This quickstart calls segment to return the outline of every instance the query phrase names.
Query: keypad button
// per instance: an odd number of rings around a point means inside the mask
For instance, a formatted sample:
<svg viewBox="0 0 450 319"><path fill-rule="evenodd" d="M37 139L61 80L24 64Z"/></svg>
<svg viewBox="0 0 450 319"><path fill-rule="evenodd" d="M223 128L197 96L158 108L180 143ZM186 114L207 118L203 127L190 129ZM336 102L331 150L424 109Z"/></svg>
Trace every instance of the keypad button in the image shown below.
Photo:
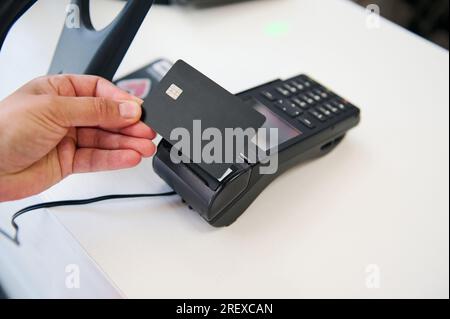
<svg viewBox="0 0 450 319"><path fill-rule="evenodd" d="M287 108L286 113L292 117L296 117L300 116L303 112L298 108L297 107L295 108Z"/></svg>
<svg viewBox="0 0 450 319"><path fill-rule="evenodd" d="M317 119L322 122L326 121L326 119L325 115L314 109L312 110L310 110L309 113L315 117Z"/></svg>
<svg viewBox="0 0 450 319"><path fill-rule="evenodd" d="M297 117L303 113L304 112L293 103L292 102L288 102L287 110L285 112L292 117Z"/></svg>
<svg viewBox="0 0 450 319"><path fill-rule="evenodd" d="M347 107L346 107L345 103L339 100L334 100L330 103L339 109L341 111L345 111Z"/></svg>
<svg viewBox="0 0 450 319"><path fill-rule="evenodd" d="M293 102L289 100L286 101L286 102L289 107L293 108L297 108L296 104Z"/></svg>
<svg viewBox="0 0 450 319"><path fill-rule="evenodd" d="M286 101L288 100L280 99L275 102L275 106L280 109L284 111L288 110L287 109L287 105Z"/></svg>
<svg viewBox="0 0 450 319"><path fill-rule="evenodd" d="M322 106L321 106L317 108L319 109L318 110L324 114L324 115L328 117L332 117L333 115L331 111L326 108Z"/></svg>
<svg viewBox="0 0 450 319"><path fill-rule="evenodd" d="M286 90L287 90L292 94L296 94L298 92L297 88L288 84L285 84L283 85Z"/></svg>
<svg viewBox="0 0 450 319"><path fill-rule="evenodd" d="M320 101L321 99L322 98L318 95L313 93L314 92L309 92L308 91L307 96L316 101Z"/></svg>
<svg viewBox="0 0 450 319"><path fill-rule="evenodd" d="M278 100L275 104L277 107L287 114L292 117L296 117L302 114L302 110L295 105L295 103L285 99L281 99L283 100Z"/></svg>
<svg viewBox="0 0 450 319"><path fill-rule="evenodd" d="M298 106L303 109L304 109L308 108L308 104L305 101L301 100L300 99L295 97L296 98L292 98L291 101L295 103Z"/></svg>
<svg viewBox="0 0 450 319"><path fill-rule="evenodd" d="M313 92L318 95L322 98L325 99L329 97L329 96L327 92L321 89L314 89Z"/></svg>
<svg viewBox="0 0 450 319"><path fill-rule="evenodd" d="M274 95L268 91L261 91L261 95L262 95L267 99L270 101L275 101L276 99Z"/></svg>
<svg viewBox="0 0 450 319"><path fill-rule="evenodd" d="M307 88L309 88L313 85L311 80L305 76L302 76L299 80L303 85L304 86Z"/></svg>
<svg viewBox="0 0 450 319"><path fill-rule="evenodd" d="M290 83L292 87L293 86L297 88L297 90L302 91L304 88L304 86L300 83L299 82L294 80L295 81L291 81Z"/></svg>
<svg viewBox="0 0 450 319"><path fill-rule="evenodd" d="M290 91L289 91L286 89L281 87L277 87L276 89L278 93L279 92L282 96L287 97L289 97L291 95Z"/></svg>
<svg viewBox="0 0 450 319"><path fill-rule="evenodd" d="M296 79L296 81L297 82L302 85L305 89L307 89L311 87L311 82L304 78L300 78Z"/></svg>
<svg viewBox="0 0 450 319"><path fill-rule="evenodd" d="M311 129L315 128L315 126L311 120L306 117L302 116L298 118L299 121L306 126Z"/></svg>
<svg viewBox="0 0 450 319"><path fill-rule="evenodd" d="M339 109L338 108L334 106L329 103L324 103L323 106L333 113L336 114L340 113L339 112Z"/></svg>
<svg viewBox="0 0 450 319"><path fill-rule="evenodd" d="M301 99L310 105L314 104L316 102L313 99L303 94L298 96L300 97L299 98Z"/></svg>

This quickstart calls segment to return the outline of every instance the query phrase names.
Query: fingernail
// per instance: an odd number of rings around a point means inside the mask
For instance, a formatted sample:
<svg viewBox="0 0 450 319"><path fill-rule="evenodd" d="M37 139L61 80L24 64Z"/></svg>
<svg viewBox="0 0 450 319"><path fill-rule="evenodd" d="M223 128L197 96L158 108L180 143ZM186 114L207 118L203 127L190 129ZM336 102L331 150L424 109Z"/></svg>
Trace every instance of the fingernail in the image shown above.
<svg viewBox="0 0 450 319"><path fill-rule="evenodd" d="M144 100L135 96L133 96L134 100L139 104L142 105L144 102Z"/></svg>
<svg viewBox="0 0 450 319"><path fill-rule="evenodd" d="M124 118L136 118L139 114L140 109L140 105L134 101L127 101L125 102L121 102L119 105L119 109L120 115Z"/></svg>
<svg viewBox="0 0 450 319"><path fill-rule="evenodd" d="M136 96L129 94L129 100L131 101L135 101L137 104L142 105L144 101L144 100Z"/></svg>

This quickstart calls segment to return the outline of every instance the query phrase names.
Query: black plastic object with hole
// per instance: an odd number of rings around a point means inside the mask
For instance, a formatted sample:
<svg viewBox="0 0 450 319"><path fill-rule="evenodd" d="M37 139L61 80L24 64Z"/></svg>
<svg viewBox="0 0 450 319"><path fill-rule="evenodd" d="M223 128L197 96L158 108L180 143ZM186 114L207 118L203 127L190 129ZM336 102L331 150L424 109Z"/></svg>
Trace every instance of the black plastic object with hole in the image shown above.
<svg viewBox="0 0 450 319"><path fill-rule="evenodd" d="M79 28L65 25L60 38L50 67L49 74L67 73L86 74L98 75L111 80L120 64L132 41L146 15L153 3L153 0L128 0L123 9L115 19L106 27L101 30L95 30L91 22L89 6L89 0L75 0L71 2L78 7L80 15L79 23Z"/></svg>
<svg viewBox="0 0 450 319"><path fill-rule="evenodd" d="M89 0L72 0L67 18L71 19L70 15L76 15L76 23L65 23L49 70L49 74L69 73L98 75L111 80L120 64L145 17L153 4L153 0L128 0L121 12L108 26L100 30L96 30L93 26L90 17ZM8 32L16 20L34 4L36 0L8 0L0 5L0 48Z"/></svg>
<svg viewBox="0 0 450 319"><path fill-rule="evenodd" d="M38 0L2 0L0 3L0 50L8 33L11 28L18 19Z"/></svg>

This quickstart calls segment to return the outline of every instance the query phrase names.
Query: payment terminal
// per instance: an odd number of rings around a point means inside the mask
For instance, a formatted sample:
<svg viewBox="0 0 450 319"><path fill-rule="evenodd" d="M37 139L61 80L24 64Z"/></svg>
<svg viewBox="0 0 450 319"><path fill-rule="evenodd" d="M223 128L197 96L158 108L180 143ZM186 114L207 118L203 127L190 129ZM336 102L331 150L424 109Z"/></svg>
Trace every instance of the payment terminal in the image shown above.
<svg viewBox="0 0 450 319"><path fill-rule="evenodd" d="M278 129L278 145L271 145L269 141L258 146L265 151L276 146L278 159L278 168L274 174L261 174L261 162L252 163L248 162L235 163L231 174L220 180L209 173L208 169L194 163L173 163L170 156L173 145L163 138L159 144L153 163L154 171L177 192L188 206L198 212L207 222L216 227L227 226L234 222L257 197L271 181L291 167L305 161L325 155L338 145L348 131L359 123L360 111L354 105L331 90L306 75L299 75L285 80L275 80L237 94L247 108L252 108L264 116L265 121L262 127ZM151 91L142 90L143 82L155 87L171 68L171 63L164 59L155 62L128 76L117 81L118 85L135 93L144 92L140 97L147 101L147 94L152 95Z"/></svg>

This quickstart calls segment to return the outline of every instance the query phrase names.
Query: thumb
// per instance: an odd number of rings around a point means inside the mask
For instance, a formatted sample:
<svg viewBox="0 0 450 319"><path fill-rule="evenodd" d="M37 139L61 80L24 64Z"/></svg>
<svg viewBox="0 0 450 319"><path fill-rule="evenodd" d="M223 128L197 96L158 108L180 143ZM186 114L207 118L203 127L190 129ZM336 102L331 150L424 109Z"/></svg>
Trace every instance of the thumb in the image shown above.
<svg viewBox="0 0 450 319"><path fill-rule="evenodd" d="M97 126L108 129L117 128L123 128L131 125L139 121L142 114L141 105L135 100L116 101L101 97L63 97L57 96L52 106L58 110L53 114L57 114L62 125L67 127L86 126Z"/></svg>

